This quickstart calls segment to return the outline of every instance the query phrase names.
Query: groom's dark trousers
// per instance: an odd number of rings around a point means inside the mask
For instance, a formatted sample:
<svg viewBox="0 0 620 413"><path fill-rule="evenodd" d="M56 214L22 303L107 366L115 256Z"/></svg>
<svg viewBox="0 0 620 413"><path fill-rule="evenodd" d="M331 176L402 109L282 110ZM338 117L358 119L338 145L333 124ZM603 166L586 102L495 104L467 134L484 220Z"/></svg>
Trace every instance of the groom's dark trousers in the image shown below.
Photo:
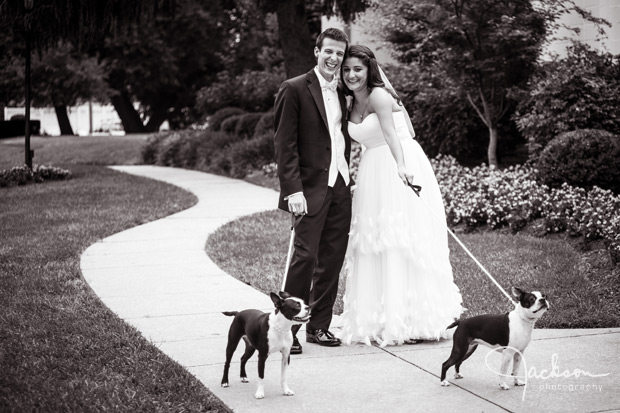
<svg viewBox="0 0 620 413"><path fill-rule="evenodd" d="M318 329L328 330L331 322L333 306L337 296L339 276L346 250L351 217L351 197L350 190L340 175L333 188L328 188L324 203L316 214L304 216L295 229L295 246L285 286L285 291L304 300L312 305L311 319L307 327L308 332Z"/></svg>
<svg viewBox="0 0 620 413"><path fill-rule="evenodd" d="M308 207L308 212L296 227L294 250L285 285L285 291L304 300L313 306L307 330L328 329L332 318L332 310L337 294L339 276L347 246L351 214L351 191L339 174L333 187L328 187L328 182L332 145L328 127L328 122L320 84L315 72L311 72L283 82L276 98L274 122L275 130L275 150L280 188L279 208L288 211L287 196L303 191ZM338 94L342 113L342 131L345 138L345 160L349 163L351 143L346 126L346 108L344 96L339 90Z"/></svg>

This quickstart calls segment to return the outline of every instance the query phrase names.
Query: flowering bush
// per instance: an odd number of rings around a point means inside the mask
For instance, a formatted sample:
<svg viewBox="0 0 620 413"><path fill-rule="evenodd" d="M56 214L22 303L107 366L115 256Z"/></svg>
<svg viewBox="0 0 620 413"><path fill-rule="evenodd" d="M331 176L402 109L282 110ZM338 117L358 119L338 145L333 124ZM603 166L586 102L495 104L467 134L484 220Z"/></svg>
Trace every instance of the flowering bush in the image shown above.
<svg viewBox="0 0 620 413"><path fill-rule="evenodd" d="M441 188L449 224L455 225L463 223L469 226L488 225L492 228L508 227L517 232L534 219L541 218L544 223L544 230L548 233L567 231L572 235L585 237L590 240L601 238L605 240L616 262L620 257L620 207L620 196L616 196L613 192L596 187L589 191L565 184L558 188L552 188L536 183L536 170L529 166L513 166L501 171L493 167L483 166L473 168L461 167L453 157L441 155L431 161Z"/></svg>
<svg viewBox="0 0 620 413"><path fill-rule="evenodd" d="M0 187L7 187L17 185L24 185L31 182L40 183L49 180L61 180L71 178L71 172L61 168L43 165L35 165L32 170L28 166L24 165L6 170L0 170Z"/></svg>

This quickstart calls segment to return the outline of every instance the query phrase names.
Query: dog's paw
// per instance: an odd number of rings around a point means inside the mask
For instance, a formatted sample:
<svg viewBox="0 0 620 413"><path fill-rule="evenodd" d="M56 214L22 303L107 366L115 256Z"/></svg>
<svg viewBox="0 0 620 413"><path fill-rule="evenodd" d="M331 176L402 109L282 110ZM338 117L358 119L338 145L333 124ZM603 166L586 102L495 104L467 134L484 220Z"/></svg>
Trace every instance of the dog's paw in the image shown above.
<svg viewBox="0 0 620 413"><path fill-rule="evenodd" d="M499 383L499 387L503 390L508 390L511 388L505 383Z"/></svg>
<svg viewBox="0 0 620 413"><path fill-rule="evenodd" d="M264 392L263 390L257 390L257 392L255 394L255 398L258 399L263 399L265 397Z"/></svg>
<svg viewBox="0 0 620 413"><path fill-rule="evenodd" d="M514 385L517 386L525 386L526 384L526 382L517 378L515 378L514 381Z"/></svg>
<svg viewBox="0 0 620 413"><path fill-rule="evenodd" d="M441 386L446 387L450 386L450 384L448 380L443 380L445 381L441 381Z"/></svg>
<svg viewBox="0 0 620 413"><path fill-rule="evenodd" d="M241 377L241 382L244 383L249 383L249 381L247 377Z"/></svg>
<svg viewBox="0 0 620 413"><path fill-rule="evenodd" d="M226 388L229 387L229 383L227 382L222 382L221 384L221 388L222 387Z"/></svg>
<svg viewBox="0 0 620 413"><path fill-rule="evenodd" d="M455 373L454 378L455 379L462 379L465 377L463 376L459 373Z"/></svg>
<svg viewBox="0 0 620 413"><path fill-rule="evenodd" d="M283 394L286 396L293 396L295 393L290 388L286 387L284 388L283 389Z"/></svg>

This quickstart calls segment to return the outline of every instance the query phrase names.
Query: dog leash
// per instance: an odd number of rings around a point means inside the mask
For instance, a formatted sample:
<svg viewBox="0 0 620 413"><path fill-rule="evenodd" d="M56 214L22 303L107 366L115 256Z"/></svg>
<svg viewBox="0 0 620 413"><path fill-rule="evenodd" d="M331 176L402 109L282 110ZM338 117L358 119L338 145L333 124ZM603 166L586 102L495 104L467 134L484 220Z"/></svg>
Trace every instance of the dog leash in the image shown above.
<svg viewBox="0 0 620 413"><path fill-rule="evenodd" d="M504 295L508 298L510 302L514 304L514 300L477 259L452 231L448 227L446 223L446 228L449 233L453 238L464 250L482 270ZM435 217L437 219L443 222L443 219L441 219L424 199L420 195L421 190L421 186L412 184L407 181L407 184L413 191L424 203L428 209Z"/></svg>
<svg viewBox="0 0 620 413"><path fill-rule="evenodd" d="M289 247L287 256L285 272L283 277L281 291L285 291L285 287L289 269L292 258L292 254L295 236L295 229L301 221L303 219L304 215L295 216L295 215L291 213L291 233L289 243ZM312 310L320 300L326 295L329 290L329 287L318 299L311 301L308 305Z"/></svg>
<svg viewBox="0 0 620 413"><path fill-rule="evenodd" d="M296 217L292 212L291 214L291 232L287 257L285 270L283 278L282 283L281 291L285 291L285 286L287 278L288 272L292 257L292 252L294 243L295 233L295 229L299 223L303 218L304 215L300 215Z"/></svg>

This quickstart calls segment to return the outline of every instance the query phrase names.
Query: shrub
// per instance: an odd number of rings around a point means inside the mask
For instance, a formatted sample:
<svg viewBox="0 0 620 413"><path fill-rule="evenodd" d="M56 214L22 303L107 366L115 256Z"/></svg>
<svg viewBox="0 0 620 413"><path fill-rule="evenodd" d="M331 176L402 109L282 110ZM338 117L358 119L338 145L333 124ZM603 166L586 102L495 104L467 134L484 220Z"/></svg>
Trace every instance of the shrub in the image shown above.
<svg viewBox="0 0 620 413"><path fill-rule="evenodd" d="M157 164L157 155L159 151L160 141L166 138L171 132L162 132L160 133L156 133L151 135L147 138L146 143L142 146L141 151L142 162L145 164L150 164L152 165Z"/></svg>
<svg viewBox="0 0 620 413"><path fill-rule="evenodd" d="M266 134L247 140L243 140L231 145L228 149L229 158L231 167L231 176L237 178L243 178L250 172L258 169L274 161L275 157L274 152L273 134Z"/></svg>
<svg viewBox="0 0 620 413"><path fill-rule="evenodd" d="M8 187L18 185L24 185L32 182L39 183L50 180L60 180L69 179L72 173L68 170L56 167L43 165L35 165L32 170L28 166L24 165L18 167L14 167L8 170L0 170L0 187Z"/></svg>
<svg viewBox="0 0 620 413"><path fill-rule="evenodd" d="M555 188L559 187L564 183L574 186L590 189L594 186L620 193L620 136L601 130L582 129L561 134L549 143L537 161L538 177L542 183Z"/></svg>
<svg viewBox="0 0 620 413"><path fill-rule="evenodd" d="M211 113L227 106L232 106L241 108L251 112L262 112L272 108L279 87L286 77L283 65L281 64L266 70L254 71L247 70L240 74L234 75L227 71L218 72L217 80L211 85L198 90L196 99L198 110L204 113Z"/></svg>
<svg viewBox="0 0 620 413"><path fill-rule="evenodd" d="M254 130L254 134L253 137L257 137L269 133L273 135L274 131L274 111L270 111L263 114L262 115Z"/></svg>
<svg viewBox="0 0 620 413"><path fill-rule="evenodd" d="M213 131L219 131L221 127L223 121L227 119L232 116L239 115L245 113L242 109L234 107L226 107L219 110L212 115L208 117L208 128Z"/></svg>
<svg viewBox="0 0 620 413"><path fill-rule="evenodd" d="M245 115L242 114L238 115L234 115L229 117L222 122L220 129L223 132L230 134L234 134L241 119L241 118Z"/></svg>
<svg viewBox="0 0 620 413"><path fill-rule="evenodd" d="M263 113L246 113L248 114L239 115L240 117L235 127L234 134L240 137L247 138L245 139L252 137L255 133L255 129L257 125L263 116Z"/></svg>
<svg viewBox="0 0 620 413"><path fill-rule="evenodd" d="M159 134L155 138L147 140L148 149L142 149L143 157L145 153L149 158L143 158L143 162L164 166L181 167L230 176L242 177L253 168L259 169L265 163L272 162L274 158L273 151L273 138L269 135L247 140L237 135L232 135L221 131L215 132L208 130L188 130L171 132L164 134Z"/></svg>

